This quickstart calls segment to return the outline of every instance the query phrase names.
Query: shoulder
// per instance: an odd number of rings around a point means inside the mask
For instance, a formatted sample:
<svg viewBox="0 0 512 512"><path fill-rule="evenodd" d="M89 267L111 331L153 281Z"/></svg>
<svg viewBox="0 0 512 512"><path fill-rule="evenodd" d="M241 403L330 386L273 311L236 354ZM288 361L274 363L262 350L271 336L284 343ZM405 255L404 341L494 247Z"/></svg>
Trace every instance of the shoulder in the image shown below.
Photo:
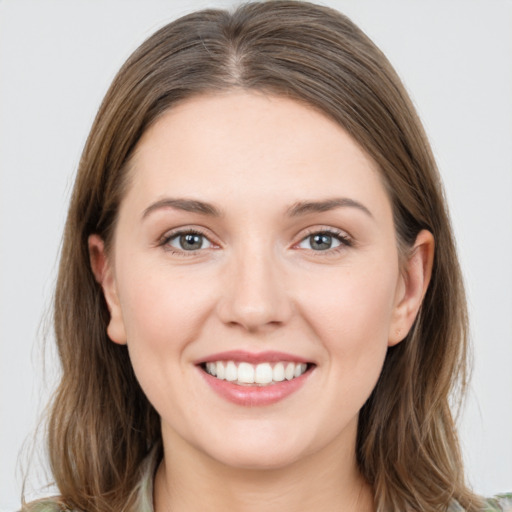
<svg viewBox="0 0 512 512"><path fill-rule="evenodd" d="M482 502L481 508L478 509L482 512L512 512L512 493L503 494L497 495L492 498L482 498ZM465 512L466 508L462 507L458 502L454 501L449 507L448 512Z"/></svg>
<svg viewBox="0 0 512 512"><path fill-rule="evenodd" d="M128 505L124 508L125 512L153 512L153 480L156 469L162 457L160 444L156 444L151 450L139 468L140 476L139 480L130 494L127 501ZM72 509L65 505L64 500L58 496L54 496L27 503L22 508L19 512L80 512L80 511Z"/></svg>
<svg viewBox="0 0 512 512"><path fill-rule="evenodd" d="M496 511L503 512L512 512L512 493L505 493L507 494L502 494L486 500L485 501L486 508L484 508L485 512L492 512Z"/></svg>
<svg viewBox="0 0 512 512"><path fill-rule="evenodd" d="M61 501L57 498L46 498L25 504L19 512L74 512L63 505Z"/></svg>

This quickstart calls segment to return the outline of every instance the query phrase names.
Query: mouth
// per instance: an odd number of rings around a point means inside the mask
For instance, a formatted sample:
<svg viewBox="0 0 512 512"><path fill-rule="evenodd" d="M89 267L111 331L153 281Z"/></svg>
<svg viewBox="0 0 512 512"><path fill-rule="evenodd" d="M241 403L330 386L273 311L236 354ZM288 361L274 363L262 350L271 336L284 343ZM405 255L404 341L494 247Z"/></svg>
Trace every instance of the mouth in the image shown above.
<svg viewBox="0 0 512 512"><path fill-rule="evenodd" d="M196 366L203 377L206 384L219 396L239 406L266 406L274 404L283 400L299 391L309 379L317 365L300 357L285 353L272 351L257 353L242 351L230 351L216 354L196 362Z"/></svg>
<svg viewBox="0 0 512 512"><path fill-rule="evenodd" d="M275 385L282 382L291 381L298 378L312 368L312 363L295 362L286 360L275 362L270 361L253 364L246 361L219 360L206 362L200 364L201 369L211 376L219 380L224 380L240 386L253 386L262 387Z"/></svg>

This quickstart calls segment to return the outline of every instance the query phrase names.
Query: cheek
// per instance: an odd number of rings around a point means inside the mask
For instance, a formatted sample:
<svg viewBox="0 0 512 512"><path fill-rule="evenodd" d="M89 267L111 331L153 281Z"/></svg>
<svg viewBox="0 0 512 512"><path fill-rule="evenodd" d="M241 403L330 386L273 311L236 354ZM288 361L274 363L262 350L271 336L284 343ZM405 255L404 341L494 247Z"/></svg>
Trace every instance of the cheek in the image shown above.
<svg viewBox="0 0 512 512"><path fill-rule="evenodd" d="M398 265L386 265L383 260L370 260L361 265L336 269L322 276L317 276L308 283L308 293L302 296L302 308L305 316L323 341L326 348L331 355L353 364L361 357L360 365L374 364L373 358L382 359L387 347L390 325L392 320L398 276Z"/></svg>
<svg viewBox="0 0 512 512"><path fill-rule="evenodd" d="M168 408L168 402L177 403L180 399L180 386L186 362L190 359L188 349L199 334L211 302L211 291L201 288L201 279L192 278L184 272L169 272L165 265L152 264L132 258L127 264L119 263L119 274L123 278L118 284L120 301L127 337L127 344L133 368L139 382L146 395L160 414Z"/></svg>
<svg viewBox="0 0 512 512"><path fill-rule="evenodd" d="M202 286L200 276L192 276L186 271L170 271L165 265L142 262L132 259L129 265L120 266L120 274L124 279L118 285L122 310L129 344L144 344L155 349L172 346L176 347L194 337L194 330L200 323L199 319L204 316L211 293Z"/></svg>

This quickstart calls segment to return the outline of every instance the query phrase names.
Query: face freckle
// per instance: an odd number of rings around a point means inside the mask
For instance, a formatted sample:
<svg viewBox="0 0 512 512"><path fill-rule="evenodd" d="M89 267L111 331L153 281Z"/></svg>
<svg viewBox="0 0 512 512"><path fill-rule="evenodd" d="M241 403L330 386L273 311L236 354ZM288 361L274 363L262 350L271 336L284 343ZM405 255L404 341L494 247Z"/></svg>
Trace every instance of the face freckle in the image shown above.
<svg viewBox="0 0 512 512"><path fill-rule="evenodd" d="M161 417L164 446L189 447L198 455L237 467L281 467L309 455L336 449L354 450L358 412L376 384L395 325L402 289L391 206L375 163L337 124L315 110L288 99L255 93L230 92L193 98L169 110L142 136L133 159L131 184L121 205L110 269L113 277L105 292L112 312L111 332L125 332L132 364L140 384ZM279 380L291 361L299 377ZM250 384L256 376L267 383Z"/></svg>

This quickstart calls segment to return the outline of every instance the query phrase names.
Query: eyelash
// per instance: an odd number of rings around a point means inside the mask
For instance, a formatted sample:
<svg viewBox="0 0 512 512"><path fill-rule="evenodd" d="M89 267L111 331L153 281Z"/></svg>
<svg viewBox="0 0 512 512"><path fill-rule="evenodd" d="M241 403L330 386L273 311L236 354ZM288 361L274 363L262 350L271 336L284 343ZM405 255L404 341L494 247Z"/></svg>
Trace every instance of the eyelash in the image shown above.
<svg viewBox="0 0 512 512"><path fill-rule="evenodd" d="M304 236L292 247L296 247L309 238L315 235L326 235L335 239L340 242L339 246L323 250L306 249L318 256L335 254L340 251L353 246L353 240L343 232L330 228L309 229ZM204 232L196 228L189 228L185 229L180 229L164 235L157 244L172 254L185 257L195 256L199 251L206 250L204 249L190 250L190 251L175 249L169 244L172 240L184 235L196 235L205 238L211 244L216 246Z"/></svg>
<svg viewBox="0 0 512 512"><path fill-rule="evenodd" d="M196 228L187 228L185 229L179 229L170 233L166 233L159 241L158 245L164 248L164 250L174 255L188 257L196 255L198 251L204 250L205 249L191 250L189 251L176 249L169 244L172 240L184 235L195 235L200 236L209 241L211 245L216 245L210 239L204 232Z"/></svg>
<svg viewBox="0 0 512 512"><path fill-rule="evenodd" d="M344 232L328 227L315 228L308 230L298 243L296 246L314 235L326 235L335 239L340 242L340 245L336 247L323 250L309 250L316 256L326 256L335 254L348 248L353 247L354 243L351 237Z"/></svg>

